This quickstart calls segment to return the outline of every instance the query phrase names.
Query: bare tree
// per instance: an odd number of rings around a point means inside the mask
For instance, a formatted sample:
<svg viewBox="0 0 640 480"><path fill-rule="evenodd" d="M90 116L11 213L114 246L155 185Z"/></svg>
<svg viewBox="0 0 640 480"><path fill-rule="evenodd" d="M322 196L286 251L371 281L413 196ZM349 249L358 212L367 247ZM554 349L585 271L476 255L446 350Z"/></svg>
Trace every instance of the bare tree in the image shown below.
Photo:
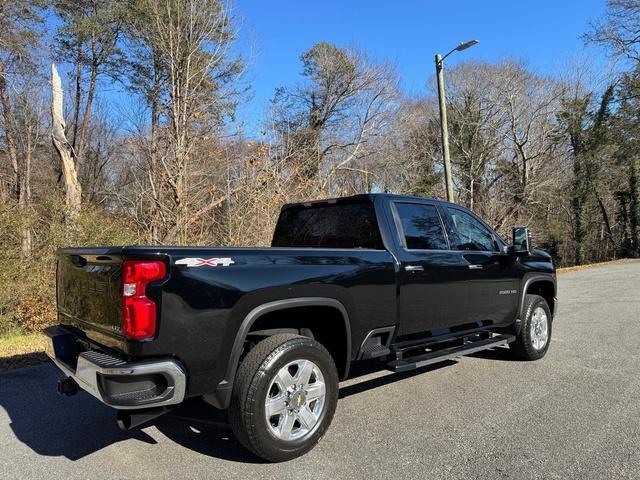
<svg viewBox="0 0 640 480"><path fill-rule="evenodd" d="M475 63L462 64L448 71L448 101L451 113L451 139L454 180L460 201L486 218L500 231L508 224L528 215L528 211L551 201L558 179L558 170L564 153L556 151L557 145L554 123L562 92L561 85L552 79L530 72L522 63L507 61L497 64Z"/></svg>
<svg viewBox="0 0 640 480"><path fill-rule="evenodd" d="M499 98L495 98L494 102L506 111L506 128L503 133L508 157L508 173L504 176L511 205L496 221L497 228L502 228L509 219L524 207L549 202L549 193L556 180L562 154L556 150L554 122L564 90L558 82L550 78L538 75L527 70L523 64L508 63L504 64L500 85Z"/></svg>
<svg viewBox="0 0 640 480"><path fill-rule="evenodd" d="M362 164L372 152L370 148L374 138L386 128L392 120L398 99L397 76L390 65L373 61L355 48L344 49L322 41L301 56L305 81L295 87L278 89L273 102L272 121L270 127L279 146L278 157L287 159L299 171L301 178L327 192L335 192L341 182L336 180L337 173L350 174L356 173L360 179L365 178L369 172ZM366 189L366 181L353 185L356 190Z"/></svg>
<svg viewBox="0 0 640 480"><path fill-rule="evenodd" d="M62 21L55 38L55 44L59 58L74 65L74 98L73 119L71 125L71 144L75 153L74 159L76 169L80 170L88 137L97 84L100 76L107 75L113 78L118 76L121 64L118 45L126 15L126 8L124 0L54 0L53 5L57 14Z"/></svg>
<svg viewBox="0 0 640 480"><path fill-rule="evenodd" d="M13 173L14 195L17 200L20 196L20 188L21 182L16 143L15 118L9 95L6 69L4 63L0 60L0 104L2 105L5 139L7 152Z"/></svg>
<svg viewBox="0 0 640 480"><path fill-rule="evenodd" d="M11 66L18 68L29 62L30 49L38 43L37 28L42 21L41 10L44 3L40 0L19 0L11 1L1 0L0 5L0 54L0 105L2 109L2 116L7 153L13 174L14 199L19 200L22 181L17 149L17 142L16 121L10 96L10 87L9 70Z"/></svg>
<svg viewBox="0 0 640 480"><path fill-rule="evenodd" d="M239 93L237 81L242 72L242 62L231 54L230 49L235 36L232 23L223 3L217 0L198 1L192 0L140 0L135 7L145 15L134 15L130 28L136 42L147 53L138 59L136 70L139 74L144 64L145 75L132 77L135 81L144 83L139 90L151 105L151 124L150 141L139 142L139 146L145 146L146 176L136 175L150 211L155 218L152 236L158 240L187 242L189 229L224 202L227 194L216 188L212 172L215 168L210 155L205 156L209 163L205 165L195 159L203 145L214 145L226 121L234 112Z"/></svg>
<svg viewBox="0 0 640 480"><path fill-rule="evenodd" d="M612 54L630 59L637 63L640 62L640 1L636 0L608 0L606 13L602 20L592 25L592 30L584 35L585 40L603 44L609 48Z"/></svg>
<svg viewBox="0 0 640 480"><path fill-rule="evenodd" d="M497 68L488 64L467 63L450 70L448 91L451 115L451 143L453 163L455 171L455 186L458 191L457 198L469 208L484 214L489 213L484 209L490 199L493 185L500 180L497 171L497 163L504 150L504 140L503 129L506 113L494 101L499 85L494 79Z"/></svg>
<svg viewBox="0 0 640 480"><path fill-rule="evenodd" d="M21 163L21 181L18 205L21 213L20 217L21 223L20 233L21 241L21 256L23 260L31 257L33 245L31 224L32 220L32 167L38 151L43 146L43 131L45 123L44 117L46 109L45 101L41 91L43 83L39 77L26 79L21 90L16 95L15 109L16 115L16 126L20 134L17 138L17 145Z"/></svg>
<svg viewBox="0 0 640 480"><path fill-rule="evenodd" d="M72 233L76 226L77 218L81 208L81 188L74 159L74 151L71 145L67 139L65 131L66 127L64 116L62 83L55 64L52 64L51 71L52 103L51 107L52 117L52 141L60 159L65 186L66 198L66 212L65 219L70 239L73 237Z"/></svg>
<svg viewBox="0 0 640 480"><path fill-rule="evenodd" d="M437 104L430 99L420 99L404 98L400 102L391 122L374 140L369 148L372 152L369 171L373 185L377 190L399 192L428 197L443 197L441 169L440 128Z"/></svg>

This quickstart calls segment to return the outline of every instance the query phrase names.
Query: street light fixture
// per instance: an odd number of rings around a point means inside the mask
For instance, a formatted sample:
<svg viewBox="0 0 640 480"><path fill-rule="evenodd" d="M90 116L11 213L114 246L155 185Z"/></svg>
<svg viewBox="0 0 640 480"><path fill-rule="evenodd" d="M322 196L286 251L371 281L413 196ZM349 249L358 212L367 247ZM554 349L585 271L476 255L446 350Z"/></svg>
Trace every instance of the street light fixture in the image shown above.
<svg viewBox="0 0 640 480"><path fill-rule="evenodd" d="M453 193L450 158L449 152L447 120L444 85L443 72L443 62L450 54L456 51L462 51L475 45L479 41L474 39L460 44L450 51L443 57L439 54L435 54L435 59L437 78L440 116L442 145L447 200L453 202Z"/></svg>
<svg viewBox="0 0 640 480"><path fill-rule="evenodd" d="M475 44L479 43L479 41L474 39L464 43L460 43L456 48L453 49L456 51L462 51L470 47L475 45Z"/></svg>

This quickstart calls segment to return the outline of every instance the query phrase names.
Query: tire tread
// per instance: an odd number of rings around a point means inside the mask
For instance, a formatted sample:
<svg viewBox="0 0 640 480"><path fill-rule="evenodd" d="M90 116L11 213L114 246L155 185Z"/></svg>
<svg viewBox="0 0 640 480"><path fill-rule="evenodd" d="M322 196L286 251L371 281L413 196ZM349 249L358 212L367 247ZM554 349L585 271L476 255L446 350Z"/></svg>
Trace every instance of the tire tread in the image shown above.
<svg viewBox="0 0 640 480"><path fill-rule="evenodd" d="M530 361L537 360L543 357L546 353L549 347L551 341L552 325L552 320L549 307L544 297L532 294L526 294L523 309L524 312L521 329L517 336L515 341L509 344L510 350L517 356L522 359ZM531 314L535 306L540 303L547 309L549 334L547 343L542 351L537 351L531 343L529 334Z"/></svg>
<svg viewBox="0 0 640 480"><path fill-rule="evenodd" d="M252 405L256 400L257 391L267 375L269 366L285 352L295 348L304 347L317 349L331 361L332 370L331 375L337 387L337 371L329 352L319 343L311 338L293 334L276 334L263 340L248 352L238 368L232 393L231 402L229 409L229 419L231 427L238 441L246 448L258 456L270 461L283 461L299 455L311 449L322 436L328 427L337 401L337 388L335 388L335 399L328 399L330 407L333 411L327 412L329 419L319 430L322 430L313 443L306 445L301 453L293 455L287 452L280 455L274 454L266 449L258 435L257 422L263 420L254 418Z"/></svg>

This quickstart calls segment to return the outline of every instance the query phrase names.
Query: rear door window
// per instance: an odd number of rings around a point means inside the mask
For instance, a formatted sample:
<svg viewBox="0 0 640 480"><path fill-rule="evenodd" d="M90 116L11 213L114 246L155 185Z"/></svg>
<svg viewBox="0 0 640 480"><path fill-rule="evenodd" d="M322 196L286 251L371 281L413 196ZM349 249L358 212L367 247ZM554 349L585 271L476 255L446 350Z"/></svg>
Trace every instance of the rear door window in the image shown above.
<svg viewBox="0 0 640 480"><path fill-rule="evenodd" d="M448 246L439 215L435 206L415 203L395 203L395 207L402 226L402 231L407 249L448 250Z"/></svg>

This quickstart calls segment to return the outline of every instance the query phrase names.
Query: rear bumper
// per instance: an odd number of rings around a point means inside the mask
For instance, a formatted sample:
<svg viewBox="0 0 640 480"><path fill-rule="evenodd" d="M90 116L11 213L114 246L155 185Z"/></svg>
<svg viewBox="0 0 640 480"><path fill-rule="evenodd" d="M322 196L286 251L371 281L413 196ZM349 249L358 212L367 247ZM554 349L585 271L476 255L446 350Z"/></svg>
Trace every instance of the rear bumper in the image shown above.
<svg viewBox="0 0 640 480"><path fill-rule="evenodd" d="M184 369L176 359L159 359L131 362L127 362L104 351L89 349L76 354L78 342L84 342L69 330L59 326L46 328L44 332L50 339L46 348L46 353L62 372L76 382L78 386L107 405L119 409L138 409L179 404L186 398L186 375Z"/></svg>

